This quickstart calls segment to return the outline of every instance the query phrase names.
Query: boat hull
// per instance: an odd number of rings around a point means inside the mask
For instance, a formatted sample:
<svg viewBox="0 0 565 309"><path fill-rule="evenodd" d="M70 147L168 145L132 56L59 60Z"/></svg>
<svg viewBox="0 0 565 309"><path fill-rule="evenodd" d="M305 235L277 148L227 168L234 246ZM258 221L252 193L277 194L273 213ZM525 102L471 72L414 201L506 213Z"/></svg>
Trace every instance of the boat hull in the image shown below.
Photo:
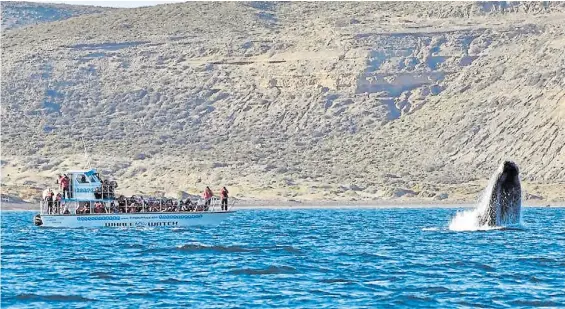
<svg viewBox="0 0 565 309"><path fill-rule="evenodd" d="M193 212L159 213L126 213L104 214L80 215L40 215L39 220L35 218L35 224L44 227L55 227L72 228L91 227L95 228L102 227L176 227L199 226L214 226L219 224L225 219L229 217L234 211L226 211L224 212Z"/></svg>

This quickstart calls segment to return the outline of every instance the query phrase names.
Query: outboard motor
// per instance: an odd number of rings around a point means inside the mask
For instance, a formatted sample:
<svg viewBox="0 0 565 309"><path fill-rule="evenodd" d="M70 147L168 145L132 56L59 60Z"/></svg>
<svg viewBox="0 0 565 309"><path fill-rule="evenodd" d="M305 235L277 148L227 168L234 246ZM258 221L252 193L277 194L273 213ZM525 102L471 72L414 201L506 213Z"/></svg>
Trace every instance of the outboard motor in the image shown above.
<svg viewBox="0 0 565 309"><path fill-rule="evenodd" d="M37 226L41 226L43 223L41 217L40 213L39 215L38 213L34 218L34 225Z"/></svg>

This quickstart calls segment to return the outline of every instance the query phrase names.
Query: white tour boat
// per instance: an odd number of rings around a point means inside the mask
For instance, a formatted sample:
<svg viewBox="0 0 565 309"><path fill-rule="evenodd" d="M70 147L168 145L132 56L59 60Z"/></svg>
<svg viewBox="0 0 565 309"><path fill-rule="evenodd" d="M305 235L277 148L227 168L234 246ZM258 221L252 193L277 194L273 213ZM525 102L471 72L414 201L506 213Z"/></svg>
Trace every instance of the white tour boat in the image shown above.
<svg viewBox="0 0 565 309"><path fill-rule="evenodd" d="M94 168L90 170L76 170L67 172L68 192L63 192L47 189L40 204L40 213L34 217L34 224L43 227L63 227L67 228L90 227L155 227L166 226L171 227L204 226L216 225L234 213L232 209L233 204L227 205L222 209L220 199L213 197L207 200L194 202L189 199L185 201L162 198L144 198L140 196L134 196L127 198L123 196L116 197L115 190L117 183L113 181L102 181ZM58 192L62 196L57 198Z"/></svg>

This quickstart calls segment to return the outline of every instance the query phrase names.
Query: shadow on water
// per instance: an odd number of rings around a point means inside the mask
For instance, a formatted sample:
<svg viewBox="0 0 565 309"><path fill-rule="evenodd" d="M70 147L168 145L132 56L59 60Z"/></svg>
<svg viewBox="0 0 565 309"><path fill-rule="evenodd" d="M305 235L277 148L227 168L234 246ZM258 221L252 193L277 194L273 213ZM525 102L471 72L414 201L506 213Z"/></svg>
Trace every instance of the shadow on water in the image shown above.
<svg viewBox="0 0 565 309"><path fill-rule="evenodd" d="M230 274L239 275L262 275L285 274L292 274L296 273L296 269L292 267L288 266L270 266L264 269L238 269L227 272Z"/></svg>
<svg viewBox="0 0 565 309"><path fill-rule="evenodd" d="M77 295L58 295L54 294L52 295L48 295L28 294L24 293L18 295L15 297L17 300L35 302L39 301L50 302L91 302L97 300L84 297Z"/></svg>

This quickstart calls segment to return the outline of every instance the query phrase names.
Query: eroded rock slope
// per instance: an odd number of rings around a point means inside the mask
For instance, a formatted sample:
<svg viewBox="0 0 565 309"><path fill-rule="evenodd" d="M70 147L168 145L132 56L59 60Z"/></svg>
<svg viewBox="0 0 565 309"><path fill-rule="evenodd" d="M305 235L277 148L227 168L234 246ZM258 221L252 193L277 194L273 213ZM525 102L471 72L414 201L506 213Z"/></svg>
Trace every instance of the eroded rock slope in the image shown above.
<svg viewBox="0 0 565 309"><path fill-rule="evenodd" d="M114 173L126 192L196 192L206 185L228 185L242 197L286 199L359 199L400 198L474 200L502 159L513 158L520 166L528 195L551 200L563 200L565 124L565 6L561 3L388 3L384 2L366 3L171 3L150 8L126 9L2 32L2 129L3 191L26 192L50 180L59 169L84 164L82 139L88 147L93 162L107 173Z"/></svg>

